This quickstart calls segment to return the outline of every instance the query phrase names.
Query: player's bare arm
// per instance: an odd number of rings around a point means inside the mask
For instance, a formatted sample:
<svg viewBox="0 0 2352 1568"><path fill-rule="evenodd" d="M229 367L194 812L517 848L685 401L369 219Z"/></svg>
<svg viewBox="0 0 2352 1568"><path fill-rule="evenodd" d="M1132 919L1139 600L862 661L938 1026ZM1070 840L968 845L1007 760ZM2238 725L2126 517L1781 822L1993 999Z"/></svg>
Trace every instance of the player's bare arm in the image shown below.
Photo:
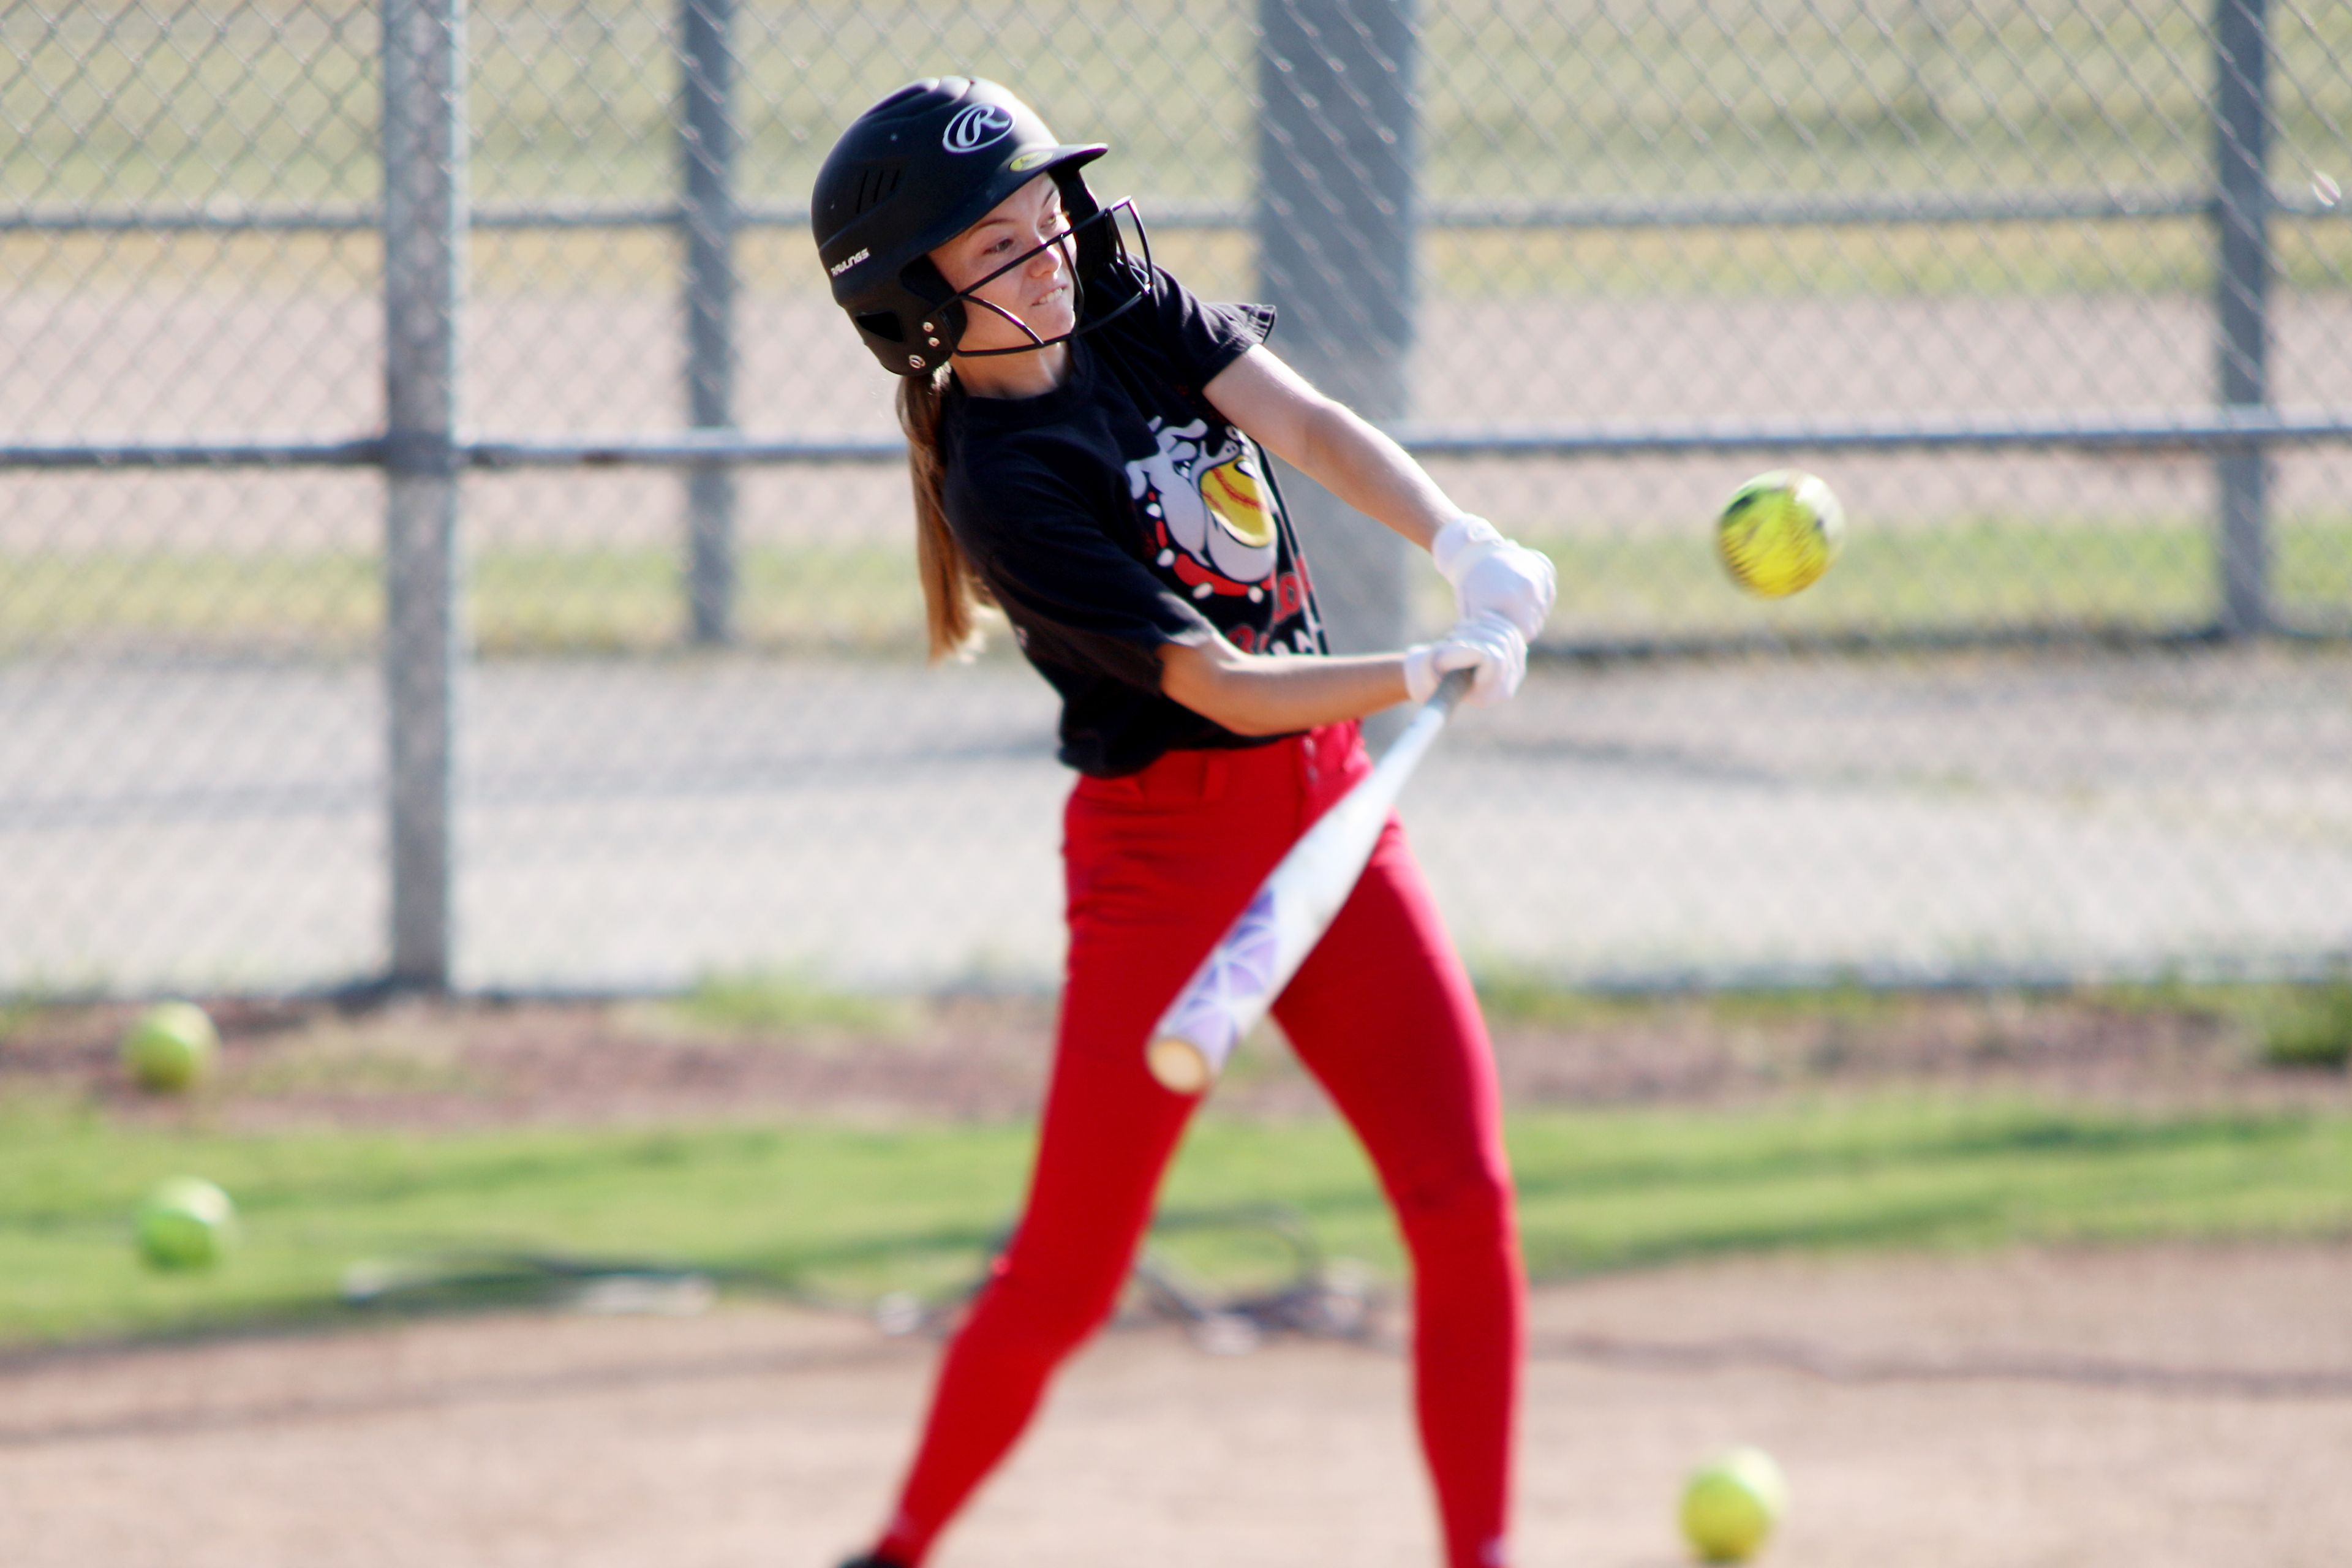
<svg viewBox="0 0 2352 1568"><path fill-rule="evenodd" d="M1403 655L1278 658L1245 654L1220 637L1210 642L1161 647L1163 694L1239 735L1265 736L1303 731L1378 711L1408 700Z"/></svg>
<svg viewBox="0 0 2352 1568"><path fill-rule="evenodd" d="M1223 416L1349 505L1424 548L1455 591L1457 616L1465 621L1490 612L1503 615L1530 641L1538 636L1556 597L1556 574L1548 557L1506 539L1484 519L1461 511L1413 458L1388 435L1315 387L1263 346L1250 349L1208 383L1203 392Z"/></svg>
<svg viewBox="0 0 2352 1568"><path fill-rule="evenodd" d="M1461 623L1438 640L1395 654L1311 658L1252 656L1220 637L1207 643L1162 646L1162 693L1236 733L1255 736L1285 734L1361 717L1407 700L1427 700L1445 672L1458 668L1475 671L1467 702L1489 706L1515 693L1525 673L1525 641L1505 617L1490 615Z"/></svg>
<svg viewBox="0 0 2352 1568"><path fill-rule="evenodd" d="M1264 447L1283 458L1350 506L1424 548L1430 547L1439 531L1461 511L1415 459L1391 438L1339 402L1328 397L1269 350L1255 346L1208 383L1204 394L1222 415Z"/></svg>
<svg viewBox="0 0 2352 1568"><path fill-rule="evenodd" d="M1415 459L1383 432L1320 392L1271 353L1254 347L1210 381L1204 390L1220 413L1266 448L1286 458L1351 506L1427 549L1470 522ZM1393 655L1297 659L1252 657L1221 639L1161 648L1165 694L1237 733L1269 736L1361 717L1409 699L1424 700L1455 650L1450 640ZM1463 661L1516 667L1507 684L1515 689L1524 649L1460 647ZM1549 565L1542 563L1543 610L1549 608ZM1466 623L1480 613L1465 606Z"/></svg>

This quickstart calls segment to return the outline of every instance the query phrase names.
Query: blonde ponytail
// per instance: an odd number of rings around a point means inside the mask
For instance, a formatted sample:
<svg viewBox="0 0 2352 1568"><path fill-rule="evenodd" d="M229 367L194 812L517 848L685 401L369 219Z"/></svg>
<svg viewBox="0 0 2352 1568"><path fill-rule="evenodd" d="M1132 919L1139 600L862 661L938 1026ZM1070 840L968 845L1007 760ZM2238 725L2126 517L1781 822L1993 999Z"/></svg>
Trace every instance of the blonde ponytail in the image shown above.
<svg viewBox="0 0 2352 1568"><path fill-rule="evenodd" d="M953 534L944 511L937 435L947 369L900 378L898 405L899 422L907 438L917 527L917 564L925 602L930 660L970 658L980 647L977 611L992 601Z"/></svg>

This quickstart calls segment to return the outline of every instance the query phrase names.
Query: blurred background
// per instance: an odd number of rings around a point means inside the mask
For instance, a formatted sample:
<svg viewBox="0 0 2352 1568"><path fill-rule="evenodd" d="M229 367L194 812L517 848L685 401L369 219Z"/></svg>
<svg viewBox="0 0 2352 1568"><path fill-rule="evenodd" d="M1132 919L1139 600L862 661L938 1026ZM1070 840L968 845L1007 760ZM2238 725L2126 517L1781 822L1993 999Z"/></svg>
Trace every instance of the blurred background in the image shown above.
<svg viewBox="0 0 2352 1568"><path fill-rule="evenodd" d="M2309 0L16 0L0 9L0 1474L10 1567L833 1563L882 1517L936 1351L1022 1202L1063 941L1053 701L1002 635L971 664L926 668L893 390L830 301L806 232L806 189L838 129L910 77L968 70L1013 84L1065 137L1111 142L1091 182L1143 212L1154 256L1202 295L1276 304L1276 349L1417 450L1461 503L1553 553L1562 600L1517 701L1461 717L1410 787L1402 811L1493 1026L1533 1304L1519 1517L1528 1558L1659 1568L1691 1468L1732 1441L1764 1445L1790 1477L1783 1562L2336 1565L2352 1508L2352 6ZM1309 1078L1267 1039L1246 1046L1184 1143L1120 1325L1073 1368L1035 1437L948 1547L956 1564L1339 1561L1400 1568L1434 1556L1406 1409L1402 1256L1373 1173ZM1391 646L1439 626L1450 601L1427 564L1293 474L1285 482L1342 646ZM1715 563L1714 517L1738 482L1783 466L1824 475L1849 514L1844 557L1795 599L1744 597Z"/></svg>
<svg viewBox="0 0 2352 1568"><path fill-rule="evenodd" d="M7 7L0 183L0 989L21 996L312 992L381 980L510 994L637 993L782 965L853 989L1044 989L1061 943L1050 694L999 639L974 665L927 671L889 387L829 301L805 231L805 190L838 128L907 78L963 70L1013 83L1064 136L1111 142L1093 182L1144 213L1155 257L1204 295L1277 303L1276 348L1412 444L1462 503L1554 553L1563 587L1540 668L1514 708L1463 723L1411 792L1405 813L1457 937L1481 973L1622 987L2315 975L2352 954L2352 11L2291 0L2146 7L2123 0L1354 4L480 3L115 5ZM1712 560L1712 515L1738 480L1788 464L1822 472L1849 509L1851 545L1822 584L1782 605L1742 598ZM1443 612L1443 584L1293 475L1289 487L1345 642L1391 645Z"/></svg>

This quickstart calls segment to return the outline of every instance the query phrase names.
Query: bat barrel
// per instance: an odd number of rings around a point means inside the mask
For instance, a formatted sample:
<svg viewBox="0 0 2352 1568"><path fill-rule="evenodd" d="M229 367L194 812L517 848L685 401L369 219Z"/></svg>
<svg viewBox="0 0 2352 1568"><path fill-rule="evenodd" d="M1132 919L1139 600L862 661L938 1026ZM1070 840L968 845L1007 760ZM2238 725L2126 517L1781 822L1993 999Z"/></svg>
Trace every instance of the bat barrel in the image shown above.
<svg viewBox="0 0 2352 1568"><path fill-rule="evenodd" d="M1204 1092L1242 1036L1262 1017L1343 902L1371 851L1389 806L1471 682L1470 670L1449 671L1433 697L1373 771L1311 826L1265 881L1250 905L1221 938L1163 1015L1146 1046L1147 1068L1171 1092L1193 1096Z"/></svg>

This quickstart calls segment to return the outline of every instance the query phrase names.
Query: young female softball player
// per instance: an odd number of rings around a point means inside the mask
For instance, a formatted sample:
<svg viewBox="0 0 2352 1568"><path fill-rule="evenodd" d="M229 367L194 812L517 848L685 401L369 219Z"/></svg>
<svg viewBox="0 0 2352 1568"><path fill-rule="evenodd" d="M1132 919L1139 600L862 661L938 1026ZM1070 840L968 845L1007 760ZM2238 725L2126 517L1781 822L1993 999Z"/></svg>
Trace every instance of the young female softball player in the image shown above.
<svg viewBox="0 0 2352 1568"><path fill-rule="evenodd" d="M1509 698L1554 594L1551 563L1458 510L1401 447L1310 387L1260 345L1273 321L1264 308L1207 305L1126 245L1118 205L1100 207L1079 174L1105 147L1059 144L1033 110L994 83L949 77L915 83L875 104L843 134L817 176L813 225L835 297L898 385L914 478L919 565L934 657L968 647L978 604L1000 606L1028 659L1061 695L1060 756L1080 774L1065 813L1069 954L1055 1057L1030 1194L1015 1237L945 1352L922 1440L867 1568L912 1568L1029 1422L1051 1373L1111 1311L1192 1100L1160 1087L1144 1064L1148 1030L1301 830L1369 770L1355 721L1433 689L1445 670L1474 670L1473 704ZM1501 1568L1523 1291L1488 1041L1471 990L1393 818L1353 894L1274 1009L1287 1037L1369 1150L1412 1256L1417 1414L1452 1568ZM1458 595L1461 623L1437 642L1379 657L1328 657L1308 577L1262 452L1276 452L1362 511L1431 550Z"/></svg>

